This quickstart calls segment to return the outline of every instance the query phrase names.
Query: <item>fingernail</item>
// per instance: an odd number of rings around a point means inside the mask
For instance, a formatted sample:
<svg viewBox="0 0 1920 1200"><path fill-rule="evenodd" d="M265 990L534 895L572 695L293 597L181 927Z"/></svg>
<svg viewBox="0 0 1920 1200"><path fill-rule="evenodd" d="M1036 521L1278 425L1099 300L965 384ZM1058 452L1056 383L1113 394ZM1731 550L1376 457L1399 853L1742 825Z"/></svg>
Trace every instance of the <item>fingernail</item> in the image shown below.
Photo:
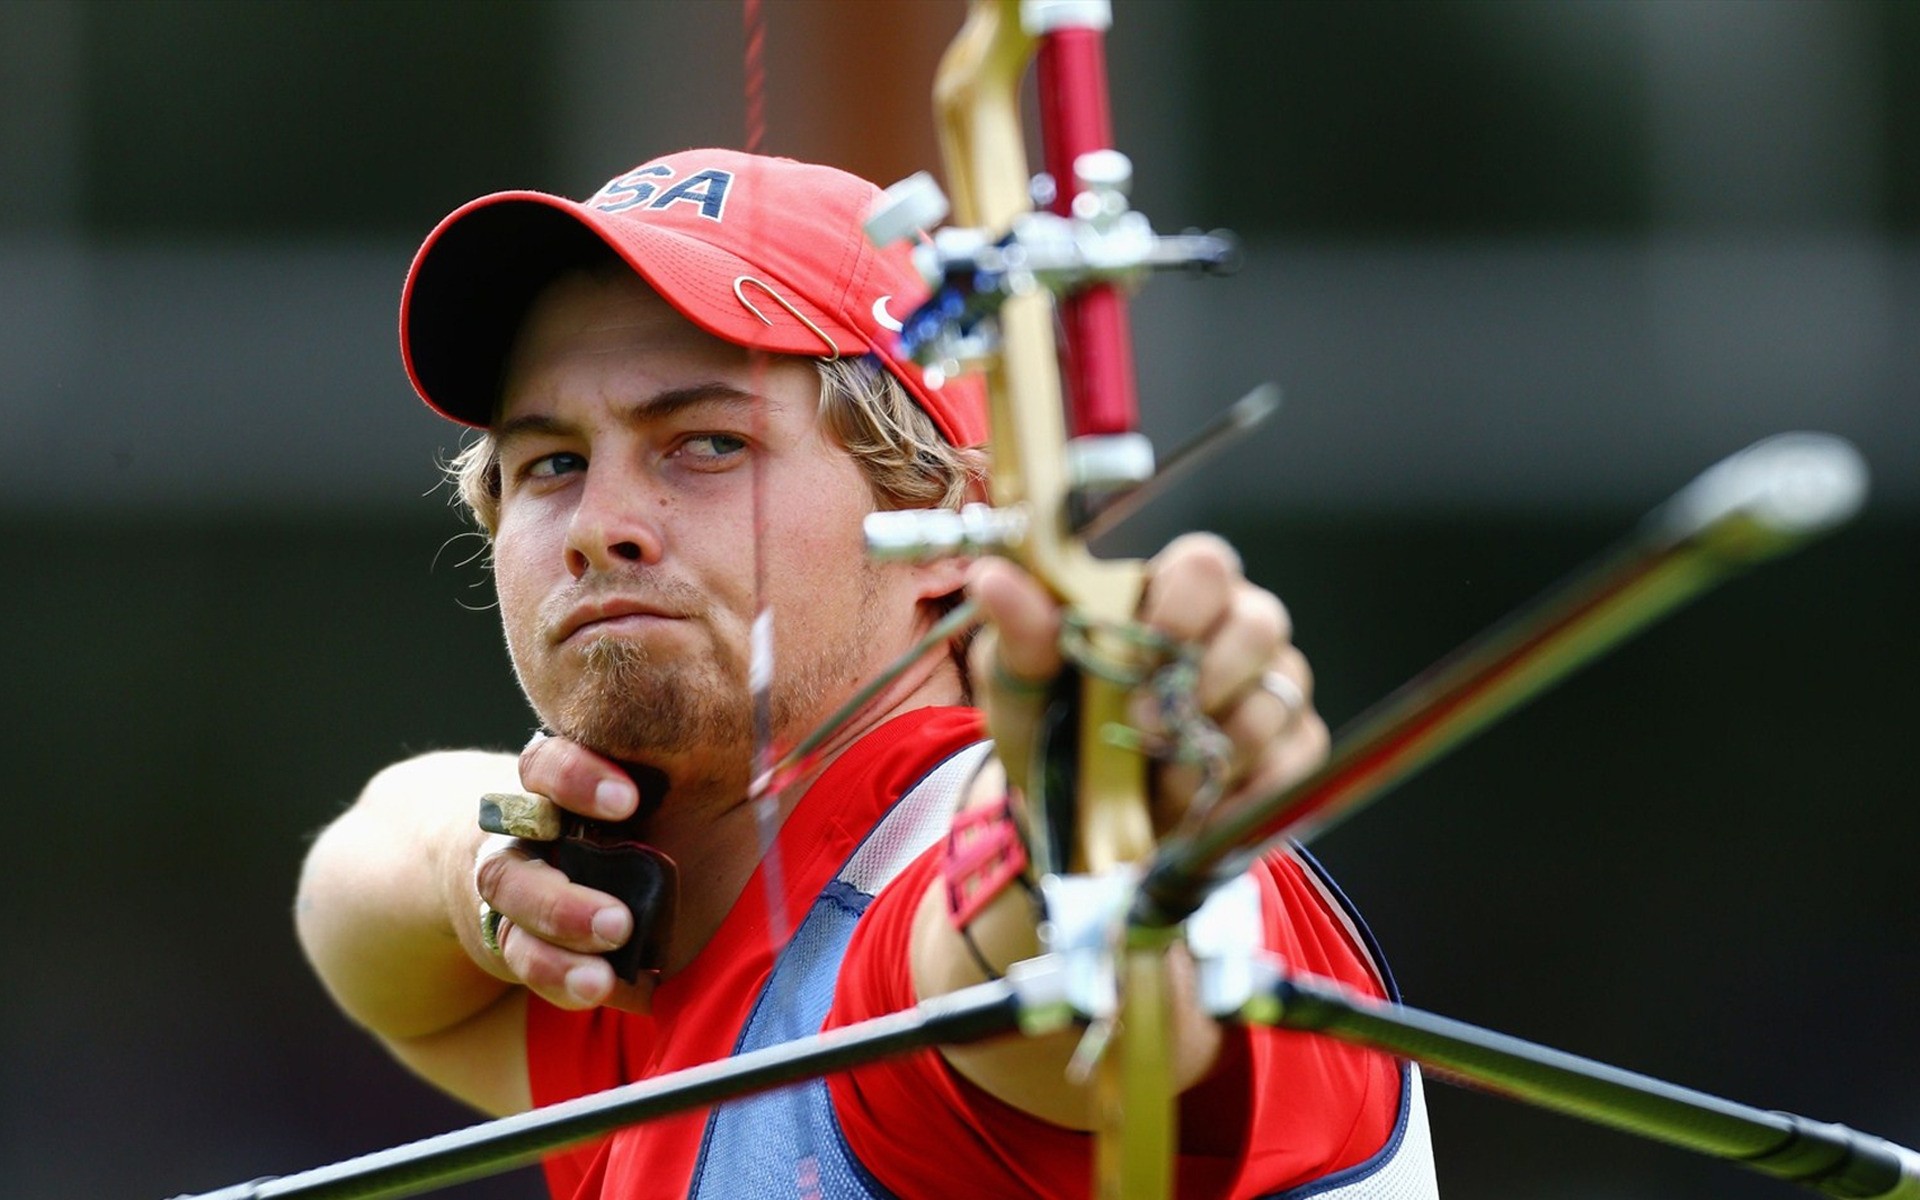
<svg viewBox="0 0 1920 1200"><path fill-rule="evenodd" d="M597 785L594 796L596 805L603 816L615 819L623 818L631 814L637 805L638 799L637 789L629 780L605 779Z"/></svg>
<svg viewBox="0 0 1920 1200"><path fill-rule="evenodd" d="M583 1003L590 1004L597 1003L607 991L606 968L604 963L594 962L577 966L568 971L564 979L564 986L569 995Z"/></svg>
<svg viewBox="0 0 1920 1200"><path fill-rule="evenodd" d="M591 921L591 928L594 936L607 946L612 947L624 944L631 931L631 914L625 907L616 905L603 908L596 912Z"/></svg>

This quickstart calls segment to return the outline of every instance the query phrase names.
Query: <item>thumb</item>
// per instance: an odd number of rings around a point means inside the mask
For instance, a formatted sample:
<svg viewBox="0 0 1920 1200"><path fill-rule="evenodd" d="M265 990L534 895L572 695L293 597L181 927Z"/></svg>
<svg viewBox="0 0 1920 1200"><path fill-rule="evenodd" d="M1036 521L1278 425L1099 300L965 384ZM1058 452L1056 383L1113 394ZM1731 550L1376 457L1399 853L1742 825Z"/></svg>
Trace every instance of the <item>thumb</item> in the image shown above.
<svg viewBox="0 0 1920 1200"><path fill-rule="evenodd" d="M1053 596L1031 575L1004 559L984 558L971 565L966 588L979 605L985 621L997 634L997 658L987 665L1001 677L998 681L1014 692L1045 687L1060 670L1062 661L1059 650L1060 608Z"/></svg>
<svg viewBox="0 0 1920 1200"><path fill-rule="evenodd" d="M1009 781L1017 786L1025 783L1035 731L1046 705L1050 686L1062 667L1059 640L1061 621L1058 602L1035 578L1008 561L986 557L974 563L968 574L967 591L979 606L987 625L973 643L969 664L973 696L984 714Z"/></svg>

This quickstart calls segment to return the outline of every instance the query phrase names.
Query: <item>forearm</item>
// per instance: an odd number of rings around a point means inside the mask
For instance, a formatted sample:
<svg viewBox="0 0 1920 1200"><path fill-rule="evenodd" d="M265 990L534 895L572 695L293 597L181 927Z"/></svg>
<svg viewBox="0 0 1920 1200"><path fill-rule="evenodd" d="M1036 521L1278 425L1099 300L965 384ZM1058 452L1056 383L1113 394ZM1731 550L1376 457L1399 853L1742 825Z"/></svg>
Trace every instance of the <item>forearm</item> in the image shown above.
<svg viewBox="0 0 1920 1200"><path fill-rule="evenodd" d="M967 923L965 938L950 915L944 880L922 895L912 929L911 962L916 994L924 999L978 983L987 977L980 960L996 971L1039 952L1036 906L1029 892L1017 882L1010 883ZM1090 1090L1067 1082L1066 1064L1081 1034L1075 1029L1041 1038L1010 1039L943 1048L942 1052L958 1073L1006 1103L1057 1125L1090 1129L1093 1119ZM1204 1078L1218 1056L1222 1042L1219 1027L1199 1007L1193 986L1191 961L1181 947L1171 951L1169 965L1173 987L1169 1050L1171 1073L1176 1089L1182 1091ZM998 803L1001 785L998 770L991 768L980 776L962 809Z"/></svg>
<svg viewBox="0 0 1920 1200"><path fill-rule="evenodd" d="M476 801L482 792L518 789L512 756L459 752L429 755L388 768L370 782L353 807L319 835L308 855L296 905L296 929L309 960L342 1011L391 1045L443 1032L489 1008L510 986L486 967L478 947L473 861L481 835L475 823Z"/></svg>

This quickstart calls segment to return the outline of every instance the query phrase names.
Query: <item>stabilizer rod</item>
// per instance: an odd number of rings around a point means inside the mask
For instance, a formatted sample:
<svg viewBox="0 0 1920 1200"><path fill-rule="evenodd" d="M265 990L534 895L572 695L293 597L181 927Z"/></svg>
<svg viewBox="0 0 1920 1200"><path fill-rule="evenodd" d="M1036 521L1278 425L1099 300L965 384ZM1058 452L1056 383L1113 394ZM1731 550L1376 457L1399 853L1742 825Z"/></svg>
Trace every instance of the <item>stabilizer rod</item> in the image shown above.
<svg viewBox="0 0 1920 1200"><path fill-rule="evenodd" d="M1712 467L1643 520L1636 531L1584 569L1472 640L1353 720L1338 733L1326 764L1283 792L1218 813L1195 833L1168 838L1153 857L1136 898L1132 920L1147 928L1175 924L1194 911L1210 892L1245 869L1265 848L1284 836L1308 840L1513 709L1696 595L1754 565L1833 529L1855 515L1865 497L1867 472L1859 452L1841 438L1794 432L1766 439Z"/></svg>
<svg viewBox="0 0 1920 1200"><path fill-rule="evenodd" d="M1335 983L1303 975L1292 975L1271 955L1263 955L1254 965L1254 998L1241 1012L1246 1021L1306 1031L1389 1052L1432 1068L1439 1077L1656 1141L1728 1161L1838 1197L1920 1200L1920 1153L1852 1129L1783 1112L1763 1110L1416 1009L1360 996Z"/></svg>

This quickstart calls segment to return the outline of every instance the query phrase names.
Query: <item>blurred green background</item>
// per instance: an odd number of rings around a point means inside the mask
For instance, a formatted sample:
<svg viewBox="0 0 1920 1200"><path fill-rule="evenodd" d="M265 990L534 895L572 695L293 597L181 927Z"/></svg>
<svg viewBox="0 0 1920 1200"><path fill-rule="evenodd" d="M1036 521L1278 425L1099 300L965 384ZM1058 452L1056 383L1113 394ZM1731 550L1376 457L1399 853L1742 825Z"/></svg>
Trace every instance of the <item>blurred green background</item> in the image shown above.
<svg viewBox="0 0 1920 1200"><path fill-rule="evenodd" d="M1247 267L1231 281L1157 283L1136 307L1147 424L1164 446L1261 378L1287 388L1284 413L1129 535L1143 546L1191 525L1222 529L1290 605L1335 726L1600 548L1702 466L1770 431L1820 427L1854 438L1876 470L1876 497L1854 528L1701 601L1327 837L1317 849L1367 912L1414 1003L1707 1089L1920 1143L1920 907L1908 862L1920 826L1905 757L1920 710L1920 319L1920 5L1860 2L1118 3L1111 44L1118 138L1138 164L1137 203L1163 228L1231 226L1246 239ZM517 746L531 727L500 650L481 551L435 481L456 434L412 399L392 342L398 290L412 248L441 215L480 192L527 185L577 195L652 153L741 138L739 12L733 3L14 1L0 7L0 709L20 842L0 880L8 979L0 994L0 1194L28 1198L160 1197L303 1168L465 1122L336 1017L297 957L287 910L304 842L385 761L437 746ZM931 162L924 89L957 2L768 3L770 148L892 179ZM1452 1197L1784 1197L1788 1186L1437 1084L1430 1086L1443 1188ZM471 1198L539 1195L527 1174L455 1190Z"/></svg>

